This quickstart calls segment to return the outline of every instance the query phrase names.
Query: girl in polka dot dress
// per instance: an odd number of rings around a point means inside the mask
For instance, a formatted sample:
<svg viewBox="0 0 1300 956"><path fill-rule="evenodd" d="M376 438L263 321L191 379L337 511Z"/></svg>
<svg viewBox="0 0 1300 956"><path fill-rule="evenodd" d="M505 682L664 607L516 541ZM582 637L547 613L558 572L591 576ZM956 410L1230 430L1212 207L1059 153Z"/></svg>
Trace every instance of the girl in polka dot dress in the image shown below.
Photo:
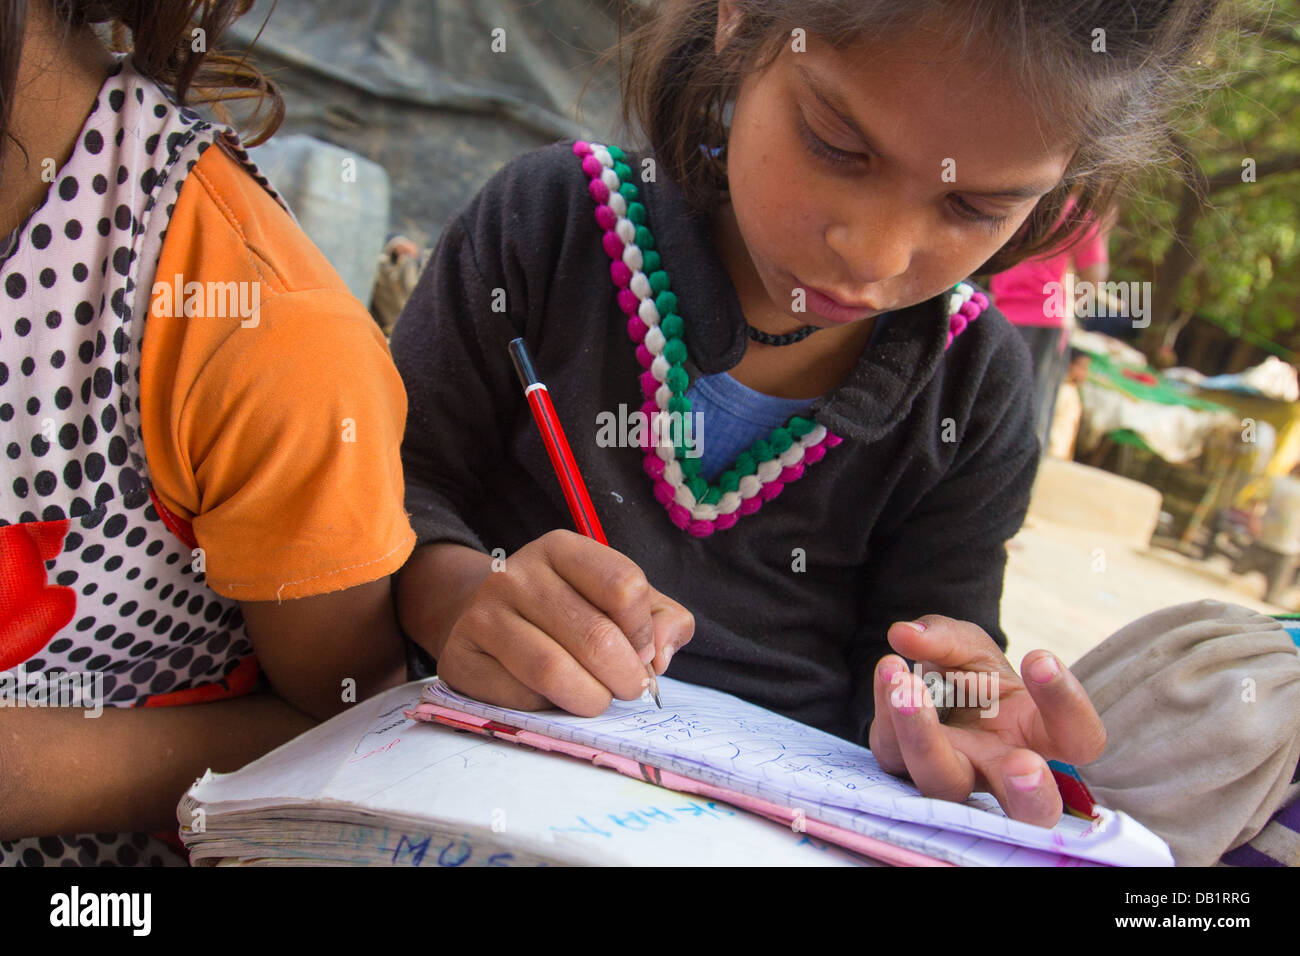
<svg viewBox="0 0 1300 956"><path fill-rule="evenodd" d="M644 150L572 141L516 157L445 227L433 259L397 324L391 344L412 405L404 452L411 514L421 545L399 579L398 605L405 630L437 659L440 677L466 694L515 708L559 707L587 716L643 693L651 669L730 692L871 747L885 768L911 777L923 792L955 799L988 790L1014 818L1050 826L1063 810L1046 757L1088 763L1103 752L1105 729L1079 682L1050 652L1031 651L1017 672L1003 656L999 614L1007 540L1022 524L1039 454L1031 423L1029 360L1009 325L967 278L1070 241L1161 137L1162 115L1207 33L1213 0L1102 2L935 0L664 0L619 48L625 107L647 139ZM566 429L610 547L571 532L572 521L506 355L509 338L523 336ZM998 714L957 706L943 723L907 659L933 670L992 672L1000 689ZM1079 205L1061 228L1055 226L1074 187Z"/></svg>
<svg viewBox="0 0 1300 956"><path fill-rule="evenodd" d="M130 2L11 0L0 5L0 444L0 768L0 864L181 864L174 806L204 769L233 770L343 708L406 676L388 580L411 550L398 453L406 400L381 334L252 165L233 131L205 120L183 104L253 96L263 100L261 136L269 135L282 111L277 94L246 64L205 52L252 1ZM98 40L97 27L131 37L131 53L115 56Z"/></svg>

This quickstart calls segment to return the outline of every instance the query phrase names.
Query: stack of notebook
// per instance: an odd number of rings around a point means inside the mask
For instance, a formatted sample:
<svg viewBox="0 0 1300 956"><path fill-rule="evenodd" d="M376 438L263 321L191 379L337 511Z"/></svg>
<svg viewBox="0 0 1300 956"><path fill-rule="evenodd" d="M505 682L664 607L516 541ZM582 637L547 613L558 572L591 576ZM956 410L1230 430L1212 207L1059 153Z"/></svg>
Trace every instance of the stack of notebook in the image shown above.
<svg viewBox="0 0 1300 956"><path fill-rule="evenodd" d="M601 718L509 711L463 697L435 679L405 685L368 700L233 774L207 774L188 791L178 810L183 837L196 864L331 864L445 866L566 864L717 865L1172 865L1169 849L1158 837L1122 813L1096 808L1090 820L1067 815L1051 830L1009 820L987 793L958 804L921 797L911 785L880 770L870 751L716 691L661 678L662 711L652 703L616 701Z"/></svg>

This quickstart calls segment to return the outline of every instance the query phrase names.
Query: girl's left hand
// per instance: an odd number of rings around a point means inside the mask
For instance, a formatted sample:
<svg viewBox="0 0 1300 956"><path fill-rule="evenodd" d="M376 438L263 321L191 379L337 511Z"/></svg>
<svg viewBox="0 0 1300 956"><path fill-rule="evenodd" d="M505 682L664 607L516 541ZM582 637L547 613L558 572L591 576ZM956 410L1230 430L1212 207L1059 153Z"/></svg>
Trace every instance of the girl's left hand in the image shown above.
<svg viewBox="0 0 1300 956"><path fill-rule="evenodd" d="M982 681L997 703L986 708L970 705L954 709L942 725L927 687L899 655L886 655L876 666L874 680L875 716L869 731L869 747L885 771L910 778L925 796L962 802L973 792L992 792L1010 818L1046 827L1054 825L1062 814L1062 801L1045 757L1083 765L1098 759L1105 748L1107 732L1081 684L1049 651L1033 650L1022 661L1023 680L987 633L975 624L938 615L926 615L916 620L925 630L917 630L909 623L895 623L888 632L889 643L897 653L921 663L923 675L937 671L949 676L977 675L962 682L972 692Z"/></svg>

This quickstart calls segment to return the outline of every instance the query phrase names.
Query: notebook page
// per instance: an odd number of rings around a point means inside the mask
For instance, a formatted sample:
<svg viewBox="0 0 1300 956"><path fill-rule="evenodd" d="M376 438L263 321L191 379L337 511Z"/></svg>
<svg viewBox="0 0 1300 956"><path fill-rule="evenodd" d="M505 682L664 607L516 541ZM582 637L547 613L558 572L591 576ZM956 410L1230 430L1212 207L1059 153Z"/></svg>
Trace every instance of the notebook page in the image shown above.
<svg viewBox="0 0 1300 956"><path fill-rule="evenodd" d="M422 682L413 682L368 699L231 774L206 774L182 799L191 808L204 807L209 837L228 825L259 827L259 821L349 819L355 807L379 821L367 826L336 825L328 856L333 859L351 847L360 858L386 849L393 862L421 861L424 866L497 852L502 844L520 857L557 858L570 863L621 865L759 865L840 866L861 864L857 856L723 804L679 794L576 761L560 760L518 746L411 720L402 713L419 700ZM276 857L275 846L293 845L288 824L261 838L265 856ZM430 823L449 836L441 843L429 841Z"/></svg>
<svg viewBox="0 0 1300 956"><path fill-rule="evenodd" d="M604 715L587 719L556 711L533 713L506 710L464 697L437 680L427 686L422 699L549 736L590 746L805 811L808 816L868 835L862 813L1020 846L1117 865L1172 865L1172 855L1164 842L1127 816L1106 811L1097 822L1065 816L1051 830L1007 818L987 793L962 804L922 797L912 785L883 771L869 750L718 691L661 677L658 682L664 710L642 701L614 701Z"/></svg>

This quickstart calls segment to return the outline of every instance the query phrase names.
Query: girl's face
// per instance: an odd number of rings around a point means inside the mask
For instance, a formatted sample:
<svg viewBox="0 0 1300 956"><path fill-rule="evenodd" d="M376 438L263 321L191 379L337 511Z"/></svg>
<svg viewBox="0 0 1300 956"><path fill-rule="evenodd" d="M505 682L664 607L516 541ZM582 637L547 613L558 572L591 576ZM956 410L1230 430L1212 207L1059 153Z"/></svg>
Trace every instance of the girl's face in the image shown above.
<svg viewBox="0 0 1300 956"><path fill-rule="evenodd" d="M800 53L788 41L772 66L744 78L735 103L726 156L730 201L718 214L734 218L734 229L718 228L717 235L740 233L747 255L736 258L746 275L734 278L748 315L757 310L825 327L841 325L927 300L967 277L1012 237L1041 196L1059 183L1070 157L1069 148L1051 139L1051 127L1038 122L1015 89L998 75L995 64L956 60L940 36L919 30L874 48L840 52L811 35ZM720 4L718 46L724 45L734 5Z"/></svg>

